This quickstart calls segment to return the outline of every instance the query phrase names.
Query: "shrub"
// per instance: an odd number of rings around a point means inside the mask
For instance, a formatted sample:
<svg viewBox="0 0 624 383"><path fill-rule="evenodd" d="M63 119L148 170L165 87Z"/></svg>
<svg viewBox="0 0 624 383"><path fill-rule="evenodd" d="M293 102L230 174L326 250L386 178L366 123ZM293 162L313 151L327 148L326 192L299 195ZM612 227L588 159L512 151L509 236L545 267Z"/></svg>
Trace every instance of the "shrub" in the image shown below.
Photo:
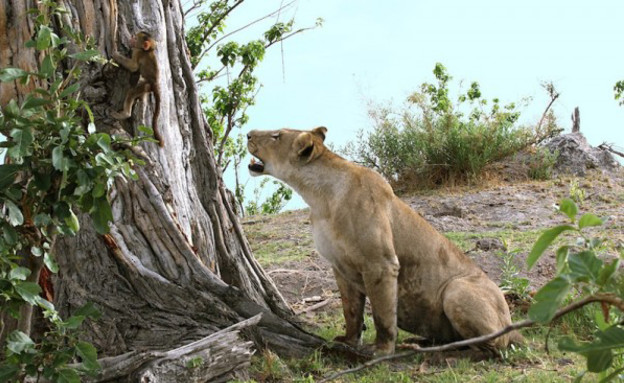
<svg viewBox="0 0 624 383"><path fill-rule="evenodd" d="M533 128L516 124L520 115L515 103L502 106L498 99L487 100L482 97L478 82L473 82L465 94L460 94L455 104L450 100L448 83L451 78L443 65L438 63L434 70L436 84L422 83L420 90L408 97L406 108L399 114L393 112L389 106L373 107L369 112L374 124L374 130L367 134L361 133L359 141L347 145L343 152L357 162L376 169L390 181L415 180L419 184L438 184L476 178L481 175L486 165L507 157L558 133L557 125L550 123L543 128Z"/></svg>
<svg viewBox="0 0 624 383"><path fill-rule="evenodd" d="M535 149L535 152L530 155L526 161L528 168L528 177L535 180L546 180L552 178L553 168L559 155L558 151L552 152L549 149L542 147Z"/></svg>

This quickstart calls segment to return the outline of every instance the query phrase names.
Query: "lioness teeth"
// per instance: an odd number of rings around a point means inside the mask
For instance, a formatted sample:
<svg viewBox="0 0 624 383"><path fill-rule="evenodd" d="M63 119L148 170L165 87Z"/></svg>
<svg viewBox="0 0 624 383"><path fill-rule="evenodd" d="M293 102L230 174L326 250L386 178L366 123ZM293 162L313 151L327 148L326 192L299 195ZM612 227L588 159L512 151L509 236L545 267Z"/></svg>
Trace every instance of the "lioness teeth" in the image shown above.
<svg viewBox="0 0 624 383"><path fill-rule="evenodd" d="M253 157L251 157L251 160L249 165L248 166L249 169L255 172L262 173L264 170L264 163L260 160Z"/></svg>

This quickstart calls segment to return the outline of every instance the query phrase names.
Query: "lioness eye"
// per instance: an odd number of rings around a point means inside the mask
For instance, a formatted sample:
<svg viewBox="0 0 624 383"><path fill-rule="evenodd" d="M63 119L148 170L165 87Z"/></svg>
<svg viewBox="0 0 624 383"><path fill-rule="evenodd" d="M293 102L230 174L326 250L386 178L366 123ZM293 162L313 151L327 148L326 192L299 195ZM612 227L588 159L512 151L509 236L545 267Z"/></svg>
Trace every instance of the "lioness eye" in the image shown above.
<svg viewBox="0 0 624 383"><path fill-rule="evenodd" d="M278 132L271 135L271 137L275 140L279 139L280 135L280 133Z"/></svg>

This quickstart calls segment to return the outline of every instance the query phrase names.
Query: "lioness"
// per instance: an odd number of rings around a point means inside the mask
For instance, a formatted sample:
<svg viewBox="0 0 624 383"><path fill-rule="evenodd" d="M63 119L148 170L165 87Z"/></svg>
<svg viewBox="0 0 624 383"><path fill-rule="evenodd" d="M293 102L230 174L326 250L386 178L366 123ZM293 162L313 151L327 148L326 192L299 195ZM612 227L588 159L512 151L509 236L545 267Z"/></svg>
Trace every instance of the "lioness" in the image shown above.
<svg viewBox="0 0 624 383"><path fill-rule="evenodd" d="M444 343L489 334L511 324L509 310L501 291L474 262L395 195L387 182L376 172L348 161L330 151L324 144L327 128L319 127L309 131L285 129L269 131L251 131L248 135L248 150L258 161L252 159L249 169L252 176L271 175L285 182L297 191L309 205L314 243L320 254L331 262L341 296L346 324L346 334L336 339L354 345L359 345L363 328L363 315L366 295L370 299L376 332L375 350L377 354L394 353L397 326L409 332L423 336L436 343ZM511 333L479 346L491 351L507 347L510 341L521 337L516 333Z"/></svg>

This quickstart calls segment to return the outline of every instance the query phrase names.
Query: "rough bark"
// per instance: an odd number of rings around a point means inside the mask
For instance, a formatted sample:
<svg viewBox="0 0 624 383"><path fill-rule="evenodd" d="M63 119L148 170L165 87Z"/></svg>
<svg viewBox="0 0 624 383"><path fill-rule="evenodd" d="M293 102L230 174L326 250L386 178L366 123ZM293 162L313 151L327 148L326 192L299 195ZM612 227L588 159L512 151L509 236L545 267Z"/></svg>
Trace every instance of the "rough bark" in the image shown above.
<svg viewBox="0 0 624 383"><path fill-rule="evenodd" d="M160 117L161 133L166 143L163 150L153 143L144 143L135 152L147 158L148 164L138 169L139 181L117 180L111 196L114 218L110 234L102 236L96 233L87 217L81 217L81 230L77 237L59 239L54 248L61 270L55 282L55 304L63 316L69 315L86 302L94 302L103 314L100 320L88 323L87 338L95 344L102 356L114 356L133 350L166 350L200 339L228 326L262 312L262 320L248 335L257 346L265 345L283 354L298 355L322 344L321 339L306 333L295 324L293 314L270 279L254 259L239 222L229 202L214 158L210 134L202 115L192 70L186 53L182 12L179 0L137 0L118 2L114 0L59 0L71 12L62 20L94 39L105 58L112 55L116 39L120 51L127 54L130 36L141 30L149 31L158 41L157 55L161 74L162 103ZM129 85L130 74L116 66L93 64L82 71L82 94L93 110L98 130L120 134L136 135L138 124L151 125L152 98L135 103L132 118L121 123L109 117L110 111L119 109ZM0 65L36 69L38 62L34 52L22 47L34 30L25 12L34 2L27 0L0 0ZM4 105L11 97L21 97L30 90L15 84L2 84L0 99Z"/></svg>

